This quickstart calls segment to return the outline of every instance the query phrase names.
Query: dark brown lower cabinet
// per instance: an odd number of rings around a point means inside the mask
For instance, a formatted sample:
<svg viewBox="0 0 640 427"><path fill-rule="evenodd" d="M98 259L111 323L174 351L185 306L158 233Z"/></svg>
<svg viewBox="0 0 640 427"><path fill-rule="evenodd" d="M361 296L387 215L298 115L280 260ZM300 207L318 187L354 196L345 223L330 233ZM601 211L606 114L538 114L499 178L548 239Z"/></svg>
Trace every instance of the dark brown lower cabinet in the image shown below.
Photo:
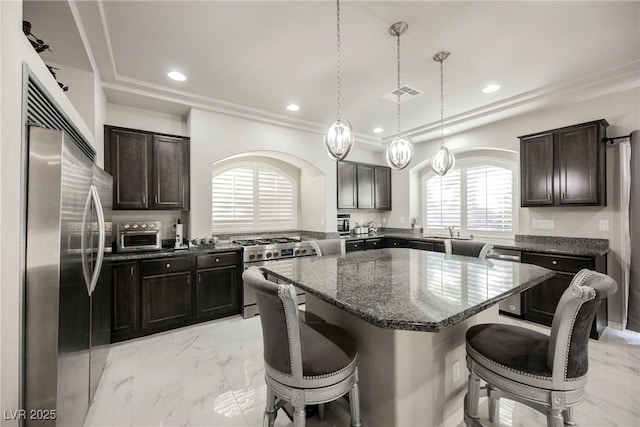
<svg viewBox="0 0 640 427"><path fill-rule="evenodd" d="M197 297L196 312L196 317L200 319L206 319L219 317L223 315L240 313L240 300L238 292L237 281L237 272L235 266L230 267L226 267L198 270L196 274L197 276L196 293Z"/></svg>
<svg viewBox="0 0 640 427"><path fill-rule="evenodd" d="M434 243L430 242L420 241L409 241L408 243L408 247L412 249L424 250L429 251L433 251L434 249Z"/></svg>
<svg viewBox="0 0 640 427"><path fill-rule="evenodd" d="M523 313L523 319L540 324L551 326L558 303L563 293L570 285L576 273L584 268L600 272L606 273L606 255L594 257L571 256L526 252L522 252L521 262L537 265L556 271L555 275L551 278L522 293ZM590 338L599 339L604 332L608 319L607 304L604 300L600 305L591 329Z"/></svg>
<svg viewBox="0 0 640 427"><path fill-rule="evenodd" d="M409 243L407 240L403 239L389 238L385 238L384 240L385 248L407 248Z"/></svg>
<svg viewBox="0 0 640 427"><path fill-rule="evenodd" d="M191 271L157 276L143 277L141 283L142 288L141 297L141 314L142 320L141 325L143 330L159 328L181 324L191 318L192 312Z"/></svg>
<svg viewBox="0 0 640 427"><path fill-rule="evenodd" d="M138 262L121 262L112 264L112 299L113 303L111 341L114 342L119 341L133 337L137 332L139 328L138 315L138 297L139 293Z"/></svg>

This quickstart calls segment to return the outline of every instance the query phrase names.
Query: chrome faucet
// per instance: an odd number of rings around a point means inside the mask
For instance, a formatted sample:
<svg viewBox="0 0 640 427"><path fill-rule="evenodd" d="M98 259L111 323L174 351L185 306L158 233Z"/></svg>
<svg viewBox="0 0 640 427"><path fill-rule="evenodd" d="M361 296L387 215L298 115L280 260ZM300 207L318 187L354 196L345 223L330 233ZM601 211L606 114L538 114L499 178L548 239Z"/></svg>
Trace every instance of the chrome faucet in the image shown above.
<svg viewBox="0 0 640 427"><path fill-rule="evenodd" d="M455 226L447 226L446 228L449 232L451 238L455 237L454 236L454 230Z"/></svg>

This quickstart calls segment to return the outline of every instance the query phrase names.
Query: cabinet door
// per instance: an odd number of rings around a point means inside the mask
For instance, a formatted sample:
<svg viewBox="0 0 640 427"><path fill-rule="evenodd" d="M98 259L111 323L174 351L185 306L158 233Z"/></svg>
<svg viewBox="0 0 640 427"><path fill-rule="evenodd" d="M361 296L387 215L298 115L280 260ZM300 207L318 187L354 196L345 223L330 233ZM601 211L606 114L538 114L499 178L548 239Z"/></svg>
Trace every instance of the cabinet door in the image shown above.
<svg viewBox="0 0 640 427"><path fill-rule="evenodd" d="M356 174L356 164L348 162L337 162L337 209L353 209L357 208L357 198L356 185L357 181Z"/></svg>
<svg viewBox="0 0 640 427"><path fill-rule="evenodd" d="M157 135L153 135L153 194L152 207L155 209L187 209L189 190L189 166L188 162L189 154L189 142L187 139Z"/></svg>
<svg viewBox="0 0 640 427"><path fill-rule="evenodd" d="M224 315L240 313L239 288L237 273L237 269L234 265L233 267L228 267L200 270L197 271L196 298L197 301L196 314L197 319L213 318L220 317Z"/></svg>
<svg viewBox="0 0 640 427"><path fill-rule="evenodd" d="M110 168L109 172L114 177L113 193L113 209L147 209L149 205L149 187L150 141L148 133L111 129L109 134Z"/></svg>
<svg viewBox="0 0 640 427"><path fill-rule="evenodd" d="M601 143L598 139L598 125L593 124L559 131L556 137L556 153L558 166L560 194L559 195L559 205L596 205L601 204L600 191L600 176L603 172L599 161L601 148Z"/></svg>
<svg viewBox="0 0 640 427"><path fill-rule="evenodd" d="M143 277L142 282L142 299L141 303L142 325L143 330L176 325L190 320L192 311L191 272L180 272L161 276Z"/></svg>
<svg viewBox="0 0 640 427"><path fill-rule="evenodd" d="M572 280L574 275L569 273L557 272L555 276L537 285L523 293L524 308L523 313L524 319L530 321L548 326L551 326L556 308L561 296L569 286Z"/></svg>
<svg viewBox="0 0 640 427"><path fill-rule="evenodd" d="M134 334L139 329L138 302L139 289L138 284L138 264L135 262L126 262L122 263L114 263L112 269L112 298L113 302L112 323L112 342L118 341L126 339Z"/></svg>
<svg viewBox="0 0 640 427"><path fill-rule="evenodd" d="M374 209L374 167L366 164L357 164L357 207L365 209Z"/></svg>
<svg viewBox="0 0 640 427"><path fill-rule="evenodd" d="M554 199L553 183L554 171L553 158L554 154L553 133L546 133L544 134L521 138L520 147L521 165L520 169L521 177L521 204L523 207L530 206L539 206L554 205Z"/></svg>
<svg viewBox="0 0 640 427"><path fill-rule="evenodd" d="M374 166L375 208L375 209L384 210L391 210L391 168L380 166Z"/></svg>
<svg viewBox="0 0 640 427"><path fill-rule="evenodd" d="M373 239L369 239L365 240L365 250L378 249L382 248L384 246L382 238L377 238Z"/></svg>

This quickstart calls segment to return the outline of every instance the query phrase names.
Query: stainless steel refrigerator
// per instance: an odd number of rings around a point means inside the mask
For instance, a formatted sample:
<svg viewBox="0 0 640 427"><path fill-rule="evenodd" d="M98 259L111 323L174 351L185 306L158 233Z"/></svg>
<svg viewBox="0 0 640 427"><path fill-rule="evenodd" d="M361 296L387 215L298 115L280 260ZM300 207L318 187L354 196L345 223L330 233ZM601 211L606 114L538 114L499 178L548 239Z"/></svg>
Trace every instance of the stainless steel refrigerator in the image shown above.
<svg viewBox="0 0 640 427"><path fill-rule="evenodd" d="M95 165L63 132L30 126L28 160L25 313L25 350L24 399L26 412L36 416L26 418L26 425L82 426L105 363L110 341L111 304L110 267L105 265L104 253L111 250L112 177Z"/></svg>

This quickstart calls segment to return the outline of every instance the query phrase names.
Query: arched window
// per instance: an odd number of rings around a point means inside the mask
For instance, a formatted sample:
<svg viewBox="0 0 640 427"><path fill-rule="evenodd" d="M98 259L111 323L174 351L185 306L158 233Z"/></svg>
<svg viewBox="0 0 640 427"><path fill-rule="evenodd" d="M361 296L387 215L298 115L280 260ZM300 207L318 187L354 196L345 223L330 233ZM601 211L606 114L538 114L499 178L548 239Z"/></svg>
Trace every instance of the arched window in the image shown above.
<svg viewBox="0 0 640 427"><path fill-rule="evenodd" d="M516 162L502 159L467 157L457 161L456 167L444 176L440 176L428 171L421 178L423 226L426 231L441 231L448 226L452 226L463 235L471 234L494 235L513 235L515 229L516 201Z"/></svg>
<svg viewBox="0 0 640 427"><path fill-rule="evenodd" d="M272 165L259 162L235 162L230 166L212 170L212 232L229 231L243 231L291 230L297 228L297 182L286 172Z"/></svg>

